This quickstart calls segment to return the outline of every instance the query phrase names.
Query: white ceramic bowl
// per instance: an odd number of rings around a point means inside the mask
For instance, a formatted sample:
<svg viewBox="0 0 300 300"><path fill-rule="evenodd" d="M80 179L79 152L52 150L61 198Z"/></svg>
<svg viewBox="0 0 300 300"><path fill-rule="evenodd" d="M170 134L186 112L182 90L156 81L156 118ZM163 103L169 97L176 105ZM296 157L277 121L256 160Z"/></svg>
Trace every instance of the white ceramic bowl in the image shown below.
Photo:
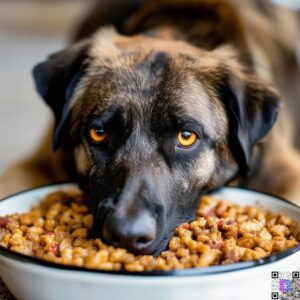
<svg viewBox="0 0 300 300"><path fill-rule="evenodd" d="M194 299L209 300L253 300L264 300L271 299L271 271L300 271L300 245L289 250L267 258L255 261L223 266L168 272L153 272L136 274L124 273L117 273L87 270L82 268L62 266L21 255L0 247L0 275L15 297L20 300L80 300L84 299L95 300L178 300ZM284 200L267 195L247 190L234 188L224 188L214 194L220 197L242 205L252 204L258 204L265 208L269 208L276 212L281 212L287 214L300 223L300 208L293 205ZM59 189L67 189L75 185L69 184L62 184L35 189L12 196L0 202L0 216L17 212L24 212L29 210L31 206L37 203L48 193Z"/></svg>

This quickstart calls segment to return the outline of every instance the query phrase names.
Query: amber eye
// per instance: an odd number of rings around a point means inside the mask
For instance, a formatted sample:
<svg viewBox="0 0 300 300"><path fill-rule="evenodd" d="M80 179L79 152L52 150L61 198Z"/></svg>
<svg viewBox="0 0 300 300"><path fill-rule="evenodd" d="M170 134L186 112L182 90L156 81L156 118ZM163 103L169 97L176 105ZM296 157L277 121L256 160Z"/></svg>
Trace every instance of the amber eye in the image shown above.
<svg viewBox="0 0 300 300"><path fill-rule="evenodd" d="M90 129L89 130L89 136L94 143L102 143L106 141L107 139L107 134L103 128L92 128Z"/></svg>
<svg viewBox="0 0 300 300"><path fill-rule="evenodd" d="M190 146L194 145L198 138L198 136L195 132L191 131L184 130L186 131L181 131L179 132L177 137L179 145L179 146L184 147L192 147Z"/></svg>

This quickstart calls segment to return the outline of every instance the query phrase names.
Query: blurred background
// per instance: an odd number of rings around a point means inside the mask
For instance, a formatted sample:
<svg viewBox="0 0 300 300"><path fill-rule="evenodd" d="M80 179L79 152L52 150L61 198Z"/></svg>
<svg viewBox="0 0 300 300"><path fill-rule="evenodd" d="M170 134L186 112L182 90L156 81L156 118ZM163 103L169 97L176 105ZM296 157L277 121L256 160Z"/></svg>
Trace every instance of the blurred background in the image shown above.
<svg viewBox="0 0 300 300"><path fill-rule="evenodd" d="M47 126L51 115L49 110L36 94L31 76L31 69L38 62L44 60L47 55L60 49L67 44L77 23L87 12L92 0L25 0L19 1L7 0L0 0L0 135L1 139L0 146L0 173L11 163L27 155L37 144Z"/></svg>
<svg viewBox="0 0 300 300"><path fill-rule="evenodd" d="M60 49L67 44L73 31L80 20L84 17L94 0L0 0L0 126L0 173L11 163L22 158L35 148L47 125L51 115L49 110L36 94L31 76L31 69L38 62L45 59L47 55ZM300 9L300 0L272 0L281 5L295 7Z"/></svg>

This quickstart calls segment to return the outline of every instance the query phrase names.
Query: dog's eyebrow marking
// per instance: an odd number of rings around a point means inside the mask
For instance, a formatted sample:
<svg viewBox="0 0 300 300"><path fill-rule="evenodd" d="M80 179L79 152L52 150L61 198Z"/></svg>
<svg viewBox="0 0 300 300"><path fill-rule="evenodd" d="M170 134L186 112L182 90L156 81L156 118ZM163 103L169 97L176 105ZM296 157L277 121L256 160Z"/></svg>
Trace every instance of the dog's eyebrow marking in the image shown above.
<svg viewBox="0 0 300 300"><path fill-rule="evenodd" d="M200 154L201 155L194 167L195 176L199 185L199 183L204 184L208 182L212 175L215 169L216 165L216 158L213 150L207 150Z"/></svg>
<svg viewBox="0 0 300 300"><path fill-rule="evenodd" d="M103 112L99 112L95 111L91 116L89 120L89 126L95 126L104 127L111 130L115 133L120 132L124 132L128 133L132 130L134 121L133 118L134 114L132 111L128 110L124 106L116 104L112 104Z"/></svg>
<svg viewBox="0 0 300 300"><path fill-rule="evenodd" d="M188 130L188 129L192 130L196 130L201 136L201 138L205 138L209 137L208 133L205 130L205 126L204 128L203 123L198 120L194 119L193 116L187 116L186 113L183 117L179 112L179 114L175 112L173 115L177 121L177 123L179 127L179 129L183 129Z"/></svg>
<svg viewBox="0 0 300 300"><path fill-rule="evenodd" d="M178 104L181 109L182 116L186 116L187 118L191 118L196 120L203 125L204 130L211 139L216 140L219 138L226 138L226 131L227 127L224 109L218 102L217 96L211 95L210 91L206 91L203 85L199 81L199 80L191 76L187 76L187 80L184 86L184 90L182 92L183 98L184 96L184 101L178 101Z"/></svg>
<svg viewBox="0 0 300 300"><path fill-rule="evenodd" d="M87 175L90 168L90 163L86 153L83 145L82 144L78 146L74 149L74 151L75 155L74 155L76 163L76 167L79 174L83 176Z"/></svg>
<svg viewBox="0 0 300 300"><path fill-rule="evenodd" d="M120 106L116 105L111 105L107 108L106 108L104 112L99 112L97 111L91 114L90 122L93 123L93 122L98 123L102 123L104 124L112 121L115 119L121 119L123 114L125 113L124 109Z"/></svg>

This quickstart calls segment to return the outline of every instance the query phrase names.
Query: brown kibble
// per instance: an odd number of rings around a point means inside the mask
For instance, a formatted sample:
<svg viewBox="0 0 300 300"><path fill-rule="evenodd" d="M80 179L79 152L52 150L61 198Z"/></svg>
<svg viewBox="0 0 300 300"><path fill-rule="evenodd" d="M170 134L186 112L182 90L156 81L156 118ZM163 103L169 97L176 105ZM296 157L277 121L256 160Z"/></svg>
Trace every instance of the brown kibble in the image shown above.
<svg viewBox="0 0 300 300"><path fill-rule="evenodd" d="M259 240L261 241L257 241L259 242L257 243L259 247L263 249L267 252L272 252L273 245L273 241L267 240Z"/></svg>
<svg viewBox="0 0 300 300"><path fill-rule="evenodd" d="M44 223L44 227L46 231L54 231L56 223L55 220L52 220L46 219Z"/></svg>
<svg viewBox="0 0 300 300"><path fill-rule="evenodd" d="M33 225L36 227L40 227L42 228L44 226L45 222L45 220L41 217L39 218L38 218L33 221Z"/></svg>
<svg viewBox="0 0 300 300"><path fill-rule="evenodd" d="M171 238L171 239L169 243L169 249L175 251L182 247L181 241L179 237L175 237Z"/></svg>
<svg viewBox="0 0 300 300"><path fill-rule="evenodd" d="M39 235L43 234L44 233L44 229L40 227L34 226L32 226L28 228L27 231L29 233L35 233Z"/></svg>
<svg viewBox="0 0 300 300"><path fill-rule="evenodd" d="M142 266L137 260L136 262L125 264L125 269L126 271L135 272L140 272L144 271L144 266Z"/></svg>
<svg viewBox="0 0 300 300"><path fill-rule="evenodd" d="M262 229L264 225L260 221L256 220L251 220L253 221L248 221L241 224L240 223L239 230L238 228L239 233L244 234L250 232L258 232Z"/></svg>
<svg viewBox="0 0 300 300"><path fill-rule="evenodd" d="M79 229L75 229L72 233L72 237L75 238L79 238L83 239L87 237L88 233L88 229L86 228L77 228Z"/></svg>
<svg viewBox="0 0 300 300"><path fill-rule="evenodd" d="M30 214L22 214L20 217L20 223L24 225L30 225L34 222L33 221L31 217Z"/></svg>
<svg viewBox="0 0 300 300"><path fill-rule="evenodd" d="M293 221L290 217L282 214L279 214L277 221L278 224L280 224L288 226L292 225Z"/></svg>
<svg viewBox="0 0 300 300"><path fill-rule="evenodd" d="M275 236L288 236L290 233L290 231L287 226L279 224L274 224L276 225L269 226L269 230L272 235Z"/></svg>
<svg viewBox="0 0 300 300"><path fill-rule="evenodd" d="M110 259L110 261L114 263L118 263L122 262L126 254L126 250L118 248L111 254Z"/></svg>
<svg viewBox="0 0 300 300"><path fill-rule="evenodd" d="M93 219L92 214L89 214L83 217L83 225L88 228L91 229L93 221Z"/></svg>
<svg viewBox="0 0 300 300"><path fill-rule="evenodd" d="M187 244L187 246L190 251L194 251L197 250L198 244L195 240L190 240Z"/></svg>
<svg viewBox="0 0 300 300"><path fill-rule="evenodd" d="M252 249L255 247L256 243L254 240L254 239L247 238L243 238L239 240L238 240L237 244L241 247Z"/></svg>
<svg viewBox="0 0 300 300"><path fill-rule="evenodd" d="M189 255L189 250L185 248L179 248L176 252L176 256L180 257L184 257L188 255Z"/></svg>
<svg viewBox="0 0 300 300"><path fill-rule="evenodd" d="M168 248L157 257L146 255L134 255L121 248L115 248L106 244L98 238L94 239L88 238L93 224L93 216L84 201L84 196L77 191L70 192L58 192L48 195L42 203L34 208L28 213L16 214L0 218L0 245L14 251L33 256L56 263L78 266L103 270L118 271L142 272L155 270L162 271L190 268L207 267L211 265L221 265L262 258L279 251L283 251L297 245L300 240L300 233L295 221L283 214L274 214L259 207L250 206L244 207L208 196L204 196L199 206L195 220L190 223L181 224L175 230L175 235L169 240Z"/></svg>

